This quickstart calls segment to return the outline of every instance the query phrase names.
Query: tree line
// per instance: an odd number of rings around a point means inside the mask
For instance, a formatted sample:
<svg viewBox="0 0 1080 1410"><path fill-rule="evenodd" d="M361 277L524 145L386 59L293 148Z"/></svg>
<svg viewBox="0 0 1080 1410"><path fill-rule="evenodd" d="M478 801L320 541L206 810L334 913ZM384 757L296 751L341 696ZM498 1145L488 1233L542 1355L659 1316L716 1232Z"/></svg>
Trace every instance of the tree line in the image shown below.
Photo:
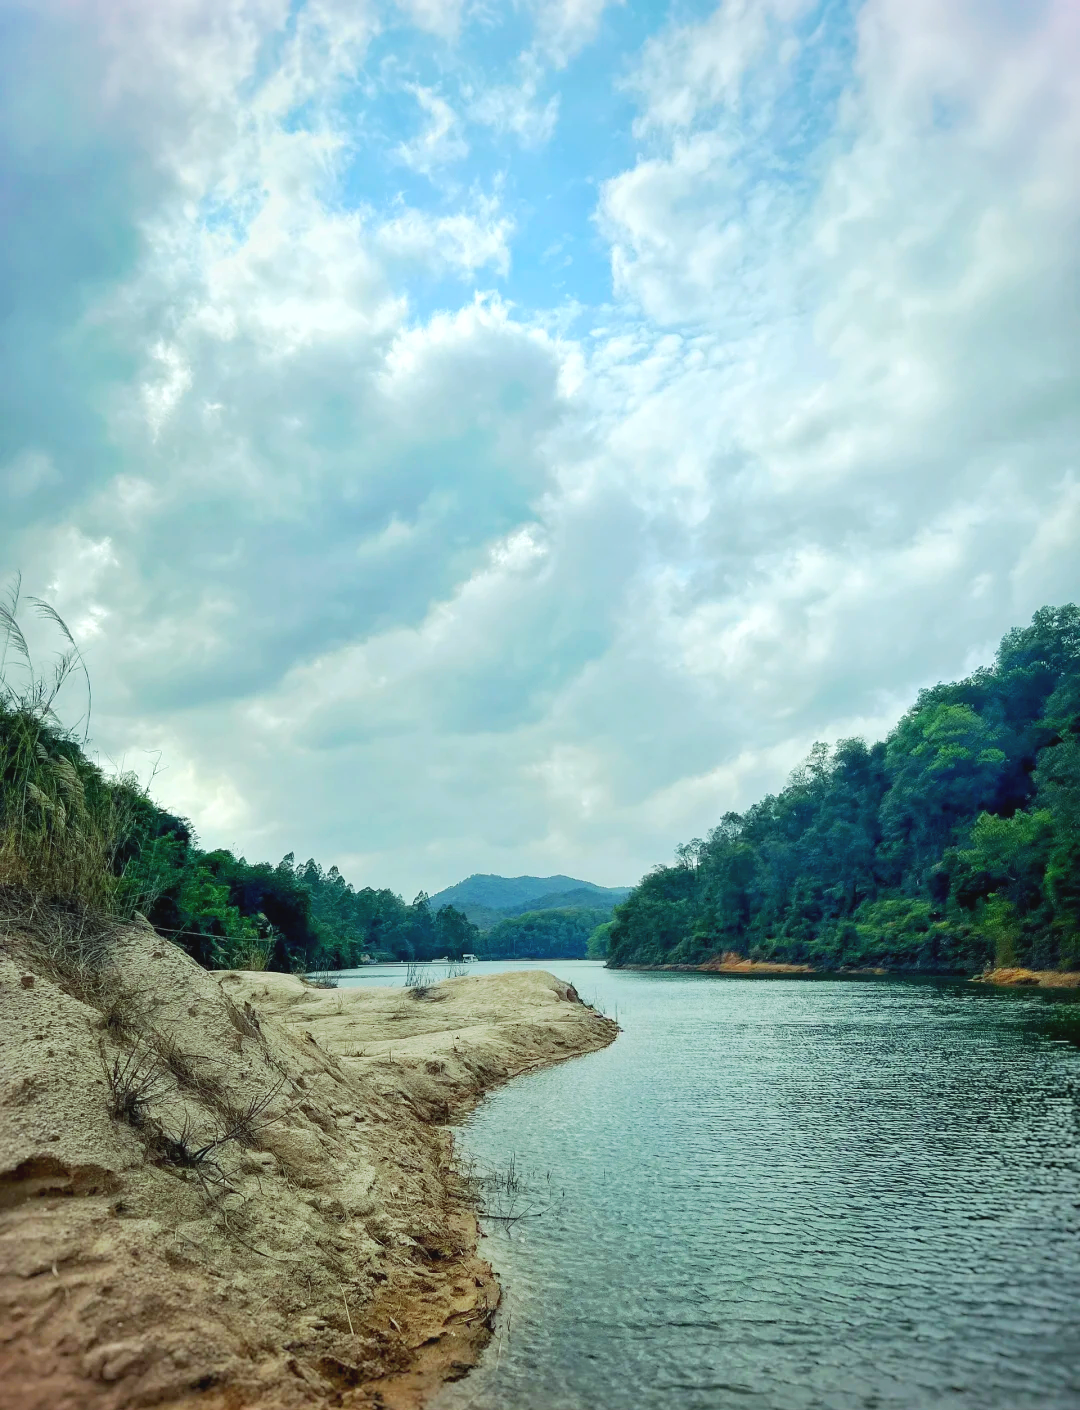
<svg viewBox="0 0 1080 1410"><path fill-rule="evenodd" d="M190 821L159 807L131 774L108 775L86 755L91 684L77 647L61 617L47 604L33 597L25 601L60 639L61 649L46 672L37 668L20 622L21 582L17 577L0 599L0 920L31 916L41 902L84 913L130 918L139 912L206 967L268 968L298 972L355 966L365 959L425 960L444 954L455 958L476 947L477 928L454 906L433 907L423 891L409 904L390 889L353 888L334 866L326 871L312 859L298 865L291 853L276 864L250 862L224 849L201 850ZM84 702L83 731L65 726L57 705L62 691L82 688Z"/></svg>
<svg viewBox="0 0 1080 1410"><path fill-rule="evenodd" d="M590 955L589 940L610 916L610 908L567 907L529 911L502 919L478 937L475 951L480 958L501 959L582 959Z"/></svg>
<svg viewBox="0 0 1080 1410"><path fill-rule="evenodd" d="M153 925L188 950L203 965L212 968L263 968L303 972L355 967L368 960L427 960L445 955L453 959L475 949L478 931L462 912L449 905L434 909L422 890L410 904L389 888L353 887L334 865L325 871L313 858L298 864L290 852L278 864L252 863L225 850L199 850L190 823L144 800L143 818L126 845L131 855L122 861L123 885Z"/></svg>
<svg viewBox="0 0 1080 1410"><path fill-rule="evenodd" d="M1007 633L992 664L961 681L926 689L883 742L845 739L832 748L818 743L784 788L741 813L729 811L706 837L678 847L674 864L656 866L617 909L608 935L609 965L696 964L729 951L754 960L807 963L823 968L871 967L972 973L990 965L1080 968L1080 610L1072 605L1038 610L1029 626Z"/></svg>

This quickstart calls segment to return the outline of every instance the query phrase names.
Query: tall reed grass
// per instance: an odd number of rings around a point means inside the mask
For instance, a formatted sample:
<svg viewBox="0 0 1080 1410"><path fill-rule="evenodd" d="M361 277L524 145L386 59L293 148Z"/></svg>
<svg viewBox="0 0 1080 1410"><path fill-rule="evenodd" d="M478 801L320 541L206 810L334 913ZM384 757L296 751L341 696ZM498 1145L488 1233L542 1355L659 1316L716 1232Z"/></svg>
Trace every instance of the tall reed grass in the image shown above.
<svg viewBox="0 0 1080 1410"><path fill-rule="evenodd" d="M118 850L131 830L141 793L133 779L108 779L84 754L91 704L89 677L71 633L55 609L37 598L26 599L36 615L59 637L62 646L49 672L38 670L19 620L21 582L17 579L0 606L0 889L47 901L71 903L99 912L115 911L124 891L114 866ZM56 707L63 688L80 682L85 696L81 733L63 724Z"/></svg>

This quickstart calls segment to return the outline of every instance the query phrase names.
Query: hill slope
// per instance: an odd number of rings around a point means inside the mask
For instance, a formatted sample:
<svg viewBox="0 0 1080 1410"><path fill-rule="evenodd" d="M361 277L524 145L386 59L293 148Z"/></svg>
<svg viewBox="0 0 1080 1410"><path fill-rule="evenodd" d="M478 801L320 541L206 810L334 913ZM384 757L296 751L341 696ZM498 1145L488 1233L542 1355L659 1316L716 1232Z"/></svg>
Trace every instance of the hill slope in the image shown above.
<svg viewBox="0 0 1080 1410"><path fill-rule="evenodd" d="M706 839L678 848L676 865L654 868L620 908L610 936L609 964L700 964L713 956L824 968L871 967L973 972L988 966L1080 970L1080 608L1041 608L1029 627L1012 631L1002 641L993 665L960 682L924 690L885 741L842 740L832 749L820 743L777 795L767 797L741 814L727 813Z"/></svg>
<svg viewBox="0 0 1080 1410"><path fill-rule="evenodd" d="M607 917L615 906L630 894L630 887L606 887L560 875L541 877L526 876L509 878L487 874L476 874L430 898L433 912L443 905L452 905L463 912L483 931L489 930L505 918L535 911L588 909L603 911Z"/></svg>
<svg viewBox="0 0 1080 1410"><path fill-rule="evenodd" d="M471 904L501 910L511 907L528 905L545 895L560 894L573 890L583 889L592 892L606 892L609 888L598 887L592 883L562 875L544 877L524 876L510 878L489 874L475 874L429 898L433 908L448 904L460 907Z"/></svg>
<svg viewBox="0 0 1080 1410"><path fill-rule="evenodd" d="M569 908L530 909L512 916L506 916L482 933L477 942L478 956L487 959L584 959L588 957L588 941L595 929L610 918L611 909Z"/></svg>

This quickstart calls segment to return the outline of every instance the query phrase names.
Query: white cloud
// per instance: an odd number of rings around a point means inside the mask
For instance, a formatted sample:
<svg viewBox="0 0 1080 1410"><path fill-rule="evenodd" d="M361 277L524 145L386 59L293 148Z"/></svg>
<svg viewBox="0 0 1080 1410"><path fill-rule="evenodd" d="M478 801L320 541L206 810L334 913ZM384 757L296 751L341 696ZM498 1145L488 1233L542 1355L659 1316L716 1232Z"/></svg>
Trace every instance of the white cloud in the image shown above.
<svg viewBox="0 0 1080 1410"><path fill-rule="evenodd" d="M712 18L655 35L637 65L640 158L600 190L599 229L611 248L616 297L579 340L473 283L517 268L514 226L501 201L467 178L428 207L349 189L346 163L362 166L363 125L341 117L340 96L360 85L377 16L362 7L308 6L294 28L283 3L200 6L189 0L149 23L144 6L112 5L95 50L116 56L106 96L86 105L112 143L111 102L138 149L76 252L81 260L120 209L130 247L123 263L78 264L50 348L77 346L55 387L29 395L14 358L11 405L46 408L1 455L14 507L0 528L7 550L90 638L101 744L114 756L166 749L161 796L194 814L207 838L266 856L293 848L356 869L357 880L433 889L473 870L564 870L618 883L778 782L813 738L884 729L918 685L969 667L970 653L1041 604L1077 596L1078 260L1080 116L1076 86L1080 15L1066 0L1013 10L954 0L867 0L843 36L796 0L724 4ZM413 170L436 174L464 142L459 120L434 87L416 87L429 126L404 144ZM549 134L537 84L516 103L494 88L461 112L540 147ZM599 4L550 6L537 22L560 62L597 30ZM465 284L440 310L418 312L407 281L415 271ZM81 470L86 408L70 398L80 375L103 420L92 472ZM448 11L413 16L450 36Z"/></svg>
<svg viewBox="0 0 1080 1410"><path fill-rule="evenodd" d="M413 25L447 40L453 40L458 37L462 21L463 0L396 0L397 6Z"/></svg>
<svg viewBox="0 0 1080 1410"><path fill-rule="evenodd" d="M540 72L534 63L525 62L520 83L490 86L473 96L468 108L470 121L492 128L498 133L513 135L523 147L530 150L542 148L552 137L557 126L560 103L559 94L553 94L543 103L538 98Z"/></svg>
<svg viewBox="0 0 1080 1410"><path fill-rule="evenodd" d="M646 42L640 66L632 84L643 98L643 108L635 127L642 136L654 129L687 129L704 116L716 118L718 109L739 110L749 81L756 80L770 98L777 96L779 80L799 51L800 44L793 27L811 8L811 0L726 0L702 21L675 26Z"/></svg>
<svg viewBox="0 0 1080 1410"><path fill-rule="evenodd" d="M433 90L417 84L409 84L408 89L414 96L427 120L427 125L413 140L399 144L396 150L398 157L409 168L429 176L438 168L462 160L468 155L469 147L464 137L459 116L445 99Z"/></svg>
<svg viewBox="0 0 1080 1410"><path fill-rule="evenodd" d="M39 490L59 482L60 477L52 458L47 454L38 450L29 449L20 452L0 470L0 485L8 498L15 500L24 500Z"/></svg>
<svg viewBox="0 0 1080 1410"><path fill-rule="evenodd" d="M510 267L510 241L513 231L513 222L500 212L497 201L481 197L477 199L475 213L457 212L450 215L434 216L415 209L407 209L380 224L376 232L377 243L387 259L417 262L432 270L451 269L467 275L488 266L505 277Z"/></svg>
<svg viewBox="0 0 1080 1410"><path fill-rule="evenodd" d="M613 0L529 0L535 16L537 47L541 53L558 67L564 66L596 37L604 11Z"/></svg>

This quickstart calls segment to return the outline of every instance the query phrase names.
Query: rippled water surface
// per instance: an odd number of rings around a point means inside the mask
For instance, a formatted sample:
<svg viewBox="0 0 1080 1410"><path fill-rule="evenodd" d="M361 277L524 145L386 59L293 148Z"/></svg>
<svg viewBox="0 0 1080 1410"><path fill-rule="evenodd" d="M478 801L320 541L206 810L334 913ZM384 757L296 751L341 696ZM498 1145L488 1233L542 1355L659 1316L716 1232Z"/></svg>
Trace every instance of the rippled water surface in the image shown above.
<svg viewBox="0 0 1080 1410"><path fill-rule="evenodd" d="M460 1133L460 1148L483 1164L505 1168L512 1156L542 1205L554 1189L554 1209L507 1232L493 1224L484 1247L503 1279L505 1298L497 1335L477 1372L440 1394L437 1410L684 1410L728 1406L746 1410L920 1406L1053 1410L1080 1406L1080 1183L1077 1154L1080 1053L1038 1031L1042 996L913 983L723 979L695 975L610 973L595 964L551 962L549 966L618 1017L625 1030L611 1049L517 1080L487 1099Z"/></svg>

